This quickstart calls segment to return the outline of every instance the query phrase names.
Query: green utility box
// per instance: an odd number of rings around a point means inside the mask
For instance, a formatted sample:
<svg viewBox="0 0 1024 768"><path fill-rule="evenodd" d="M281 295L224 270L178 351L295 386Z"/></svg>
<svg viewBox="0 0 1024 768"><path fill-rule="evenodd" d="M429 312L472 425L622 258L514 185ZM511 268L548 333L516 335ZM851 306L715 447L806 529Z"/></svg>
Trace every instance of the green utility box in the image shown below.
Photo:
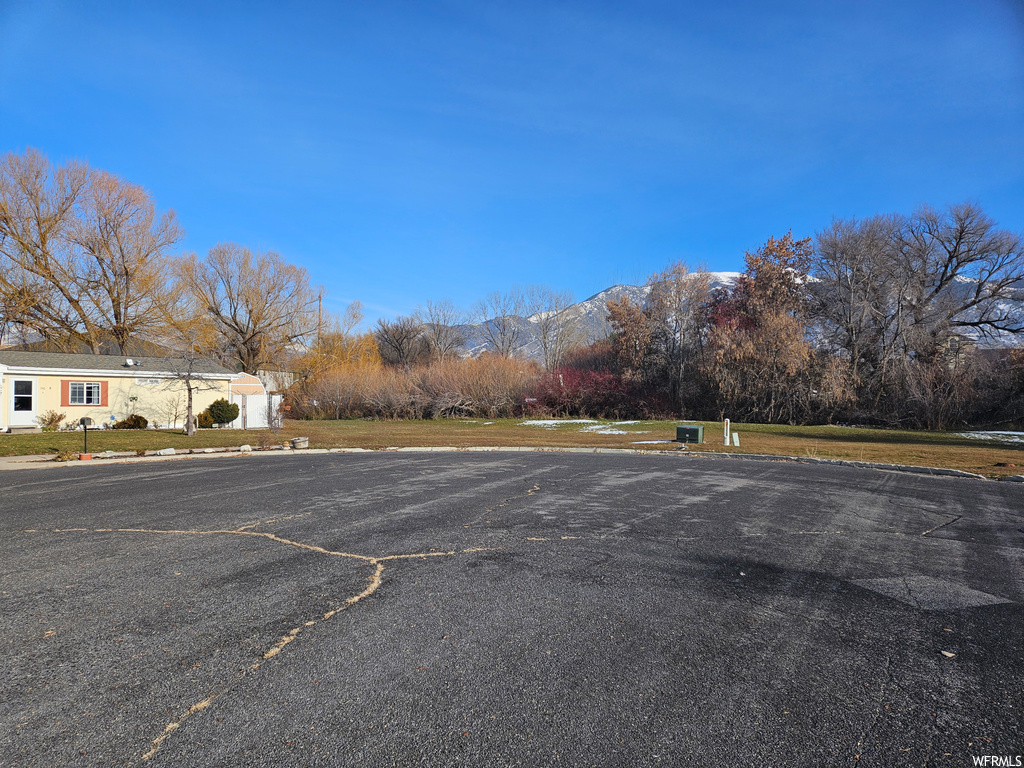
<svg viewBox="0 0 1024 768"><path fill-rule="evenodd" d="M676 427L676 442L689 443L704 443L704 427L701 425L682 425Z"/></svg>

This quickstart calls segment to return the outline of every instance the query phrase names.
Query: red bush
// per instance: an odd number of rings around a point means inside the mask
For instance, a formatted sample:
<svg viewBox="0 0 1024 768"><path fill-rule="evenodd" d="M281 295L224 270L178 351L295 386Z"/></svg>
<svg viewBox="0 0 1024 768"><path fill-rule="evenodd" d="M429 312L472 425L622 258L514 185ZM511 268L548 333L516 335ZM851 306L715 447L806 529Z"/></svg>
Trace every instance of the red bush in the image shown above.
<svg viewBox="0 0 1024 768"><path fill-rule="evenodd" d="M636 416L641 403L633 386L620 375L602 371L582 371L570 368L562 368L548 373L541 377L530 396L537 401L531 403L532 409L554 416L567 416L603 419L619 419Z"/></svg>

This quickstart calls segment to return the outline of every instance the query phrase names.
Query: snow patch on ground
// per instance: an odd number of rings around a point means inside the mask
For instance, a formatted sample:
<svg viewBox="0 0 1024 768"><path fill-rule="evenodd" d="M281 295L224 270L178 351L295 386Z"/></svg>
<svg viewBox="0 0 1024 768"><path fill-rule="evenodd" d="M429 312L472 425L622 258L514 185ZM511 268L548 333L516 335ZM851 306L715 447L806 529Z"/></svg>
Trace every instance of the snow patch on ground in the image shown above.
<svg viewBox="0 0 1024 768"><path fill-rule="evenodd" d="M596 423L596 420L590 419L562 420L560 419L550 419L546 420L528 420L520 423L521 426L540 426L546 428L553 428L565 424L591 424Z"/></svg>
<svg viewBox="0 0 1024 768"><path fill-rule="evenodd" d="M616 428L620 426L639 423L636 421L626 421L624 422L616 422L609 424L600 424L583 427L579 431L583 433L604 434L641 434L648 433L650 430L636 431L631 432Z"/></svg>
<svg viewBox="0 0 1024 768"><path fill-rule="evenodd" d="M520 422L521 426L538 426L550 429L563 425L586 424L579 430L581 433L614 435L631 434L627 431L617 427L641 423L637 421L624 421L604 423L600 423L592 419L552 419L542 420L536 419ZM631 432L635 434L643 434L649 432L649 430Z"/></svg>
<svg viewBox="0 0 1024 768"><path fill-rule="evenodd" d="M1014 431L976 431L970 432L957 433L957 436L969 438L1014 443L1024 443L1024 432Z"/></svg>

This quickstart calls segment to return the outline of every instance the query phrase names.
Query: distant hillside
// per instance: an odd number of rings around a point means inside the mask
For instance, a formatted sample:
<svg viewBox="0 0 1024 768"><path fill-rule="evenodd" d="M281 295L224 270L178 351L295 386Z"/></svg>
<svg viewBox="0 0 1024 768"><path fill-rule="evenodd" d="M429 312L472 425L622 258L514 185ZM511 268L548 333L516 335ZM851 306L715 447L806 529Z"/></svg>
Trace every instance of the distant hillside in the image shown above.
<svg viewBox="0 0 1024 768"><path fill-rule="evenodd" d="M607 321L607 302L618 301L625 297L635 304L645 305L650 288L646 286L615 285L567 308L564 312L571 317L579 319L586 330L587 342L590 343L607 337L611 332L611 328ZM741 273L737 272L712 272L711 277L711 289L726 288L731 289L736 283ZM534 318L527 318L534 322Z"/></svg>
<svg viewBox="0 0 1024 768"><path fill-rule="evenodd" d="M613 331L607 320L607 303L625 297L635 304L646 304L649 286L615 285L569 307L562 312L582 323L587 344L606 338ZM993 349L1024 346L1024 334L1003 332L987 338L972 330L966 328L964 332L967 337L975 340L980 349ZM490 349L482 330L484 323L475 323L462 326L468 338L462 352L469 356L476 356ZM723 288L732 289L742 273L736 272L713 272L711 276L711 289ZM1024 316L1024 287L1016 289L1020 298L1016 301L999 303L998 310L1016 316ZM542 354L536 340L531 340L522 349L520 356L530 359L540 359ZM527 337L533 337L532 329L538 319L537 315L517 319ZM966 292L973 288L974 282L968 278L956 277L956 283L960 290Z"/></svg>
<svg viewBox="0 0 1024 768"><path fill-rule="evenodd" d="M563 313L581 324L588 344L606 338L612 330L607 320L607 304L611 301L618 301L625 297L635 304L645 305L650 288L646 286L625 285L615 285L566 308ZM463 352L470 356L476 356L490 349L482 330L484 323L475 323L462 326L468 338ZM737 272L712 272L711 288L730 288L734 286L741 273ZM530 359L540 359L541 352L536 341L529 341L519 355ZM524 336L533 337L532 329L538 321L537 315L517 319L524 330Z"/></svg>

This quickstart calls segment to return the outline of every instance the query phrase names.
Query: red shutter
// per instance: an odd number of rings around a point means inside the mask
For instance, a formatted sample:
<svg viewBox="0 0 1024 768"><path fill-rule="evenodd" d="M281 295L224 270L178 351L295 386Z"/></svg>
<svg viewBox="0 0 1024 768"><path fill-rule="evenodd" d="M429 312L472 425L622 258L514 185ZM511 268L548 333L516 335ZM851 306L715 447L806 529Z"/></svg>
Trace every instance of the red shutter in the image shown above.
<svg viewBox="0 0 1024 768"><path fill-rule="evenodd" d="M108 382L103 380L100 384L100 407L108 407Z"/></svg>
<svg viewBox="0 0 1024 768"><path fill-rule="evenodd" d="M69 389L70 381L68 380L61 380L61 406L66 407L70 405Z"/></svg>

